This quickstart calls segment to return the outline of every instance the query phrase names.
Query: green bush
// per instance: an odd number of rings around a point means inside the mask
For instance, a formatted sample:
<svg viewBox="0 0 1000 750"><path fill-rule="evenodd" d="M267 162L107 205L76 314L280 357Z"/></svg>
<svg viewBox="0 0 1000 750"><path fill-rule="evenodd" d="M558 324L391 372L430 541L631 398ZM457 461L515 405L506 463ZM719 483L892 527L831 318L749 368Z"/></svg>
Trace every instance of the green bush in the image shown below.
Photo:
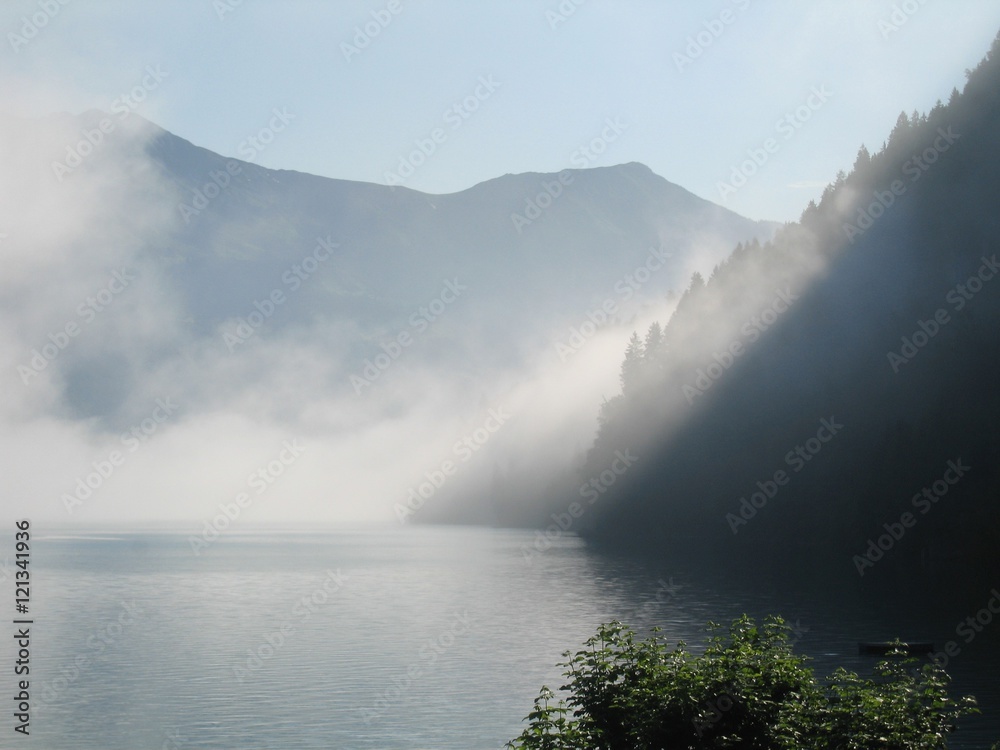
<svg viewBox="0 0 1000 750"><path fill-rule="evenodd" d="M947 747L946 737L959 717L977 711L973 697L954 700L947 695L948 675L935 663L924 664L897 651L876 666L872 679L839 668L827 680L818 681L802 656L793 654L787 625L778 617L767 618L761 626L745 615L725 630L710 622L712 636L703 655L692 655L681 641L671 650L655 630L649 639L637 641L633 630L616 621L602 626L575 656L566 651L567 701L557 700L552 691L543 686L522 734L506 746L514 750L695 750L722 748L741 750L928 750Z"/></svg>

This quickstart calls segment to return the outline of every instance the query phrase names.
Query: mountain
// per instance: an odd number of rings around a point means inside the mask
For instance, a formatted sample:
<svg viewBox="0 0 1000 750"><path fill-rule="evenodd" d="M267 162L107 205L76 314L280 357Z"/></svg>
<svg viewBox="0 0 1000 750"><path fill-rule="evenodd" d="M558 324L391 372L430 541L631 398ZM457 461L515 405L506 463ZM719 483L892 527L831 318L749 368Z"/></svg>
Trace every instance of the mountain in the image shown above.
<svg viewBox="0 0 1000 750"><path fill-rule="evenodd" d="M641 164L502 176L448 196L267 168L202 149L132 113L90 112L31 120L0 118L0 153L6 166L0 227L7 264L0 291L7 323L0 343L11 388L19 389L18 419L54 421L68 436L82 472L167 396L184 406L149 443L164 448L169 434L191 431L181 460L218 467L240 459L241 452L227 444L225 424L250 440L278 434L311 435L329 461L298 492L332 521L345 503L354 517L386 517L410 483L440 462L437 457L503 399L526 400L540 379L560 390L558 414L526 415L490 448L535 453L528 435L577 432L581 404L598 396L614 364L588 371L587 355L566 363L561 348L584 325L588 338L618 341L630 320L665 306L693 271L720 261L737 242L769 239L778 225L745 219L666 181ZM483 454L482 466L465 472L489 478L499 457ZM192 476L183 492L204 495ZM57 466L38 471L62 477ZM302 502L302 519L315 516Z"/></svg>
<svg viewBox="0 0 1000 750"><path fill-rule="evenodd" d="M718 256L732 242L771 235L774 224L751 222L665 181L640 164L548 174L507 175L451 195L430 195L403 188L336 180L236 162L240 171L218 199L179 230L171 245L180 263L171 270L204 331L212 329L258 291L259 279L279 272L321 236L330 236L341 245L336 283L323 288L321 306L326 312L349 313L361 306L365 326L394 319L436 293L443 277L457 276L475 290L477 315L504 306L506 316L520 310L523 324L581 309L612 279L643 261L650 247L663 247L674 256L673 267L655 281L655 295L678 285L683 264L695 250L707 247ZM150 144L149 153L159 162L167 179L192 198L231 162L164 132ZM217 273L229 274L235 268L242 272L230 280L223 299L205 291L216 286ZM242 234L236 243L220 249L213 239L237 226ZM528 304L511 306L512 299Z"/></svg>
<svg viewBox="0 0 1000 750"><path fill-rule="evenodd" d="M1000 193L1000 36L963 88L925 114L901 115L884 146L874 156L862 146L850 175L841 174L800 218L761 246L740 245L705 281L696 277L668 321L633 339L621 368L622 393L602 407L599 434L576 480L548 505L550 529L569 529L614 549L794 566L823 565L854 581L891 580L896 575L940 570L996 572L1000 437L1000 343L996 323L1000 314L1000 220L995 209Z"/></svg>
<svg viewBox="0 0 1000 750"><path fill-rule="evenodd" d="M673 185L640 164L543 174L506 175L451 195L431 195L404 188L324 178L287 170L272 170L210 152L146 122L144 149L159 171L160 185L176 195L176 215L166 231L151 240L142 253L156 264L171 297L179 300L192 338L218 336L221 329L235 333L235 321L246 317L272 288L288 289L282 279L291 267L312 253L320 237L336 245L330 270L315 283L307 283L265 327L269 337L316 317L349 321L360 333L344 371L352 371L379 352L379 342L406 326L411 315L441 293L444 280L453 280L466 289L460 328L490 343L482 347L442 346L434 356L491 366L516 364L524 343L576 321L614 282L646 261L652 247L671 257L664 268L635 297L656 300L681 285L693 262L714 263L737 241L770 237L777 225L747 220ZM107 114L89 111L76 122L76 130L90 130ZM70 385L67 391L85 399L86 390ZM73 404L86 413L86 403Z"/></svg>

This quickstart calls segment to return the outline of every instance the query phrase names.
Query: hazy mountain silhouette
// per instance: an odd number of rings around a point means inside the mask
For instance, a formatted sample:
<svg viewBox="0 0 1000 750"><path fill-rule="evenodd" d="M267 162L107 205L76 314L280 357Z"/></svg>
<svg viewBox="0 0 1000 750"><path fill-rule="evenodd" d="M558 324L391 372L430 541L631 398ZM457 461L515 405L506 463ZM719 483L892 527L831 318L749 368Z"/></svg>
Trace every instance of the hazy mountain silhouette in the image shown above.
<svg viewBox="0 0 1000 750"><path fill-rule="evenodd" d="M171 248L181 262L170 269L204 329L241 310L258 293L262 278L268 280L310 249L316 237L330 236L341 245L337 279L319 292L324 312L358 313L370 324L393 318L436 293L444 277L456 276L476 285L477 312L503 305L505 317L522 311L527 318L574 312L618 272L644 259L649 247L664 245L681 266L687 254L712 243L768 236L776 225L749 221L665 181L640 164L560 172L567 185L555 174L523 174L500 177L455 194L431 195L403 188L323 178L297 172L268 169L225 158L162 131L149 150L182 193L192 195L232 161L242 170L227 189L171 239ZM526 219L529 202L549 204L534 221L511 220L514 214ZM241 234L220 247L208 251L219 232L232 232L235 226ZM675 271L658 280L662 292L679 282ZM225 281L225 293L220 297L219 281Z"/></svg>
<svg viewBox="0 0 1000 750"><path fill-rule="evenodd" d="M290 292L283 280L291 268L313 252L319 239L337 246L321 271L299 285L259 332L270 341L318 321L333 321L354 331L352 344L337 357L338 387L407 325L408 318L439 295L446 280L466 288L461 313L433 330L437 344L414 356L431 367L460 366L474 372L496 366L516 366L531 347L551 346L551 332L578 320L615 280L645 261L652 247L671 257L664 268L636 296L637 300L661 299L670 289L680 289L692 264L717 262L736 241L770 237L777 225L749 220L691 194L636 163L553 174L508 174L451 195L431 195L404 188L325 178L293 171L268 169L210 152L132 115L132 129L118 128L107 140L140 143L153 163L171 214L167 230L145 239L140 255L162 284L167 298L180 307L188 342L219 338L230 332L276 289ZM141 378L142 365L120 366L143 358L133 351L106 351L103 358L75 361L65 372L65 393L75 414L112 417L134 378ZM94 129L106 113L92 111L70 119L70 127L80 132Z"/></svg>

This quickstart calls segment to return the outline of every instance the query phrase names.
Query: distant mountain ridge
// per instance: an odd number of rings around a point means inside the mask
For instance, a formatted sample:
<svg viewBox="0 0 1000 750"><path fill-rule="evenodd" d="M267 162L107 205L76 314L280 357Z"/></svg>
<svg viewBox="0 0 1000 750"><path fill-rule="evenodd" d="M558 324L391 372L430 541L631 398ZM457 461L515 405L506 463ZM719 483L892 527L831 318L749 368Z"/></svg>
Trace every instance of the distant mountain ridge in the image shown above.
<svg viewBox="0 0 1000 750"><path fill-rule="evenodd" d="M53 118L88 139L91 132L103 141L83 163L83 173L108 156L107 142L139 163L131 172L148 178L147 165L155 169L159 192L152 201L170 215L165 229L143 238L138 254L178 310L189 341L234 339L237 329L271 293L286 291L282 280L304 259L319 270L280 303L280 310L254 329L254 335L271 341L324 320L356 331L332 366L341 372L340 385L420 308L438 296L446 279L466 287L461 315L434 327L437 346L426 352L428 367L458 363L473 370L516 364L523 354L579 319L623 275L645 262L652 248L671 259L635 296L635 304L663 299L670 290L681 289L693 266L722 259L737 242L771 237L777 224L748 220L672 184L638 163L548 174L505 175L452 194L432 195L401 187L326 178L294 171L269 169L203 149L131 113L124 119L96 110L77 116L63 115ZM103 362L141 361L143 354L104 341L109 357L73 363L66 390L78 414L107 415L112 406L87 407L92 384L112 379L125 400L129 386ZM327 253L322 262L308 259L313 252Z"/></svg>
<svg viewBox="0 0 1000 750"><path fill-rule="evenodd" d="M681 262L694 236L718 233L719 249L744 239L769 236L777 225L748 221L674 186L639 164L558 173L506 175L453 194L431 195L404 188L335 180L294 172L268 170L235 161L242 171L210 208L227 223L253 225L257 234L246 250L268 247L272 252L256 255L262 270L292 244L307 247L314 237L330 235L343 247L341 286L362 293L369 301L385 303L384 314L391 318L395 304L413 305L439 284L441 277L456 274L464 278L488 277L494 303L519 296L538 299L537 314L557 314L570 305L579 307L617 265L640 260L650 246L666 245ZM151 145L150 152L182 190L194 196L212 170L217 173L233 161L201 150L186 149L166 132ZM194 217L178 234L183 243L195 246L202 243L219 221L212 215ZM663 279L676 287L683 278L673 273ZM563 283L569 264L573 266L573 284ZM188 277L183 286L196 289L198 280ZM208 321L217 322L218 316L206 311Z"/></svg>

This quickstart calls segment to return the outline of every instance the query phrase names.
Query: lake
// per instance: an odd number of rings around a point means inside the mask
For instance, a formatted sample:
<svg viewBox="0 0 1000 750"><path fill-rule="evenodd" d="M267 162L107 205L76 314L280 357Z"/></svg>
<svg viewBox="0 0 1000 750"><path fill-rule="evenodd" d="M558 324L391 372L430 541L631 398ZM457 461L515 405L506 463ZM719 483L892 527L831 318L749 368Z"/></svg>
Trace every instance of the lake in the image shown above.
<svg viewBox="0 0 1000 750"><path fill-rule="evenodd" d="M976 615L930 594L873 600L836 586L773 575L763 583L689 564L652 564L594 552L576 538L564 537L532 555L533 532L457 527L407 527L295 532L224 533L196 556L186 533L50 533L34 528L32 552L31 739L16 746L50 750L135 750L169 748L253 749L296 748L447 750L495 750L518 734L541 684L563 685L559 663L565 650L576 649L603 622L618 618L642 631L659 624L668 638L703 645L707 620L727 622L741 613L780 613L796 627L796 649L814 657L817 671L825 674L837 665L867 671L875 661L857 655L857 641L901 637L946 642L966 615ZM975 693L989 715L971 722L954 736L953 747L988 747L987 738L1000 739L1000 624L986 624L948 665L956 692ZM8 710L0 746L14 747L12 719ZM9 634L0 649L5 665L15 658Z"/></svg>

